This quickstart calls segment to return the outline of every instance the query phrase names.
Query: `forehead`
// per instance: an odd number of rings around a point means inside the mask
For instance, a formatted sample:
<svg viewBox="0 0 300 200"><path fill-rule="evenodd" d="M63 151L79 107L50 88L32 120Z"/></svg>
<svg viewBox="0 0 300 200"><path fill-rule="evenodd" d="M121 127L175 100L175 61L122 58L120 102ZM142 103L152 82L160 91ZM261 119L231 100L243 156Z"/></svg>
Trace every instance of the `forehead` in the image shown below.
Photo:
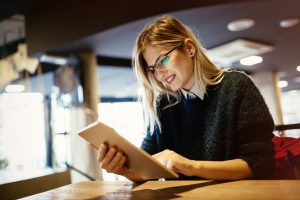
<svg viewBox="0 0 300 200"><path fill-rule="evenodd" d="M154 65L157 58L164 53L166 53L168 50L168 48L166 47L150 45L146 46L146 47L144 51L143 56L148 66L150 66Z"/></svg>

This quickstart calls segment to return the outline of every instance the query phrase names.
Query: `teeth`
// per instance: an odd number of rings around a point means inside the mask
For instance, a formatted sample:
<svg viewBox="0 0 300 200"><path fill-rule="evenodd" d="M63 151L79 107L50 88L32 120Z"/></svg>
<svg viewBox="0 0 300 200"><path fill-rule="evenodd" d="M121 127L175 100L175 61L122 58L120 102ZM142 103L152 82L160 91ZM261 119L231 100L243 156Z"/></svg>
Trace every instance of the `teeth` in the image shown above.
<svg viewBox="0 0 300 200"><path fill-rule="evenodd" d="M166 81L169 83L173 80L175 75L173 75L169 77Z"/></svg>

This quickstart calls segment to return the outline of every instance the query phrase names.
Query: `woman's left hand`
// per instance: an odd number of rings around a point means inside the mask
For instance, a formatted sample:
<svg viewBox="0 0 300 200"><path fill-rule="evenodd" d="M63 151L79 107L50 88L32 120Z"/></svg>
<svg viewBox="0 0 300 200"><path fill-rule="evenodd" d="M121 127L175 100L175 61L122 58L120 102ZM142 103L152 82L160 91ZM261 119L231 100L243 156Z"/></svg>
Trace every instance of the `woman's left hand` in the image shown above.
<svg viewBox="0 0 300 200"><path fill-rule="evenodd" d="M163 151L153 155L151 155L164 165L176 172L179 173L183 174L187 176L191 176L193 175L194 161L186 158L180 155L173 151L169 150L165 150Z"/></svg>

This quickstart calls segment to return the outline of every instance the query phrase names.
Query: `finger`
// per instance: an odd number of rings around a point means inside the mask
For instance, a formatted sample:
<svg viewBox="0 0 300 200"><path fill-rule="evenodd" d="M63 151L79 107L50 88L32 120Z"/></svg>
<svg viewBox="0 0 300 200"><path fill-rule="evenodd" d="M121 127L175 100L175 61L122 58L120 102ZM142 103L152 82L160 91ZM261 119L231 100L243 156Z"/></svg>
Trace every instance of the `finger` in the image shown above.
<svg viewBox="0 0 300 200"><path fill-rule="evenodd" d="M98 153L98 157L97 158L98 162L102 162L102 161L104 158L107 152L107 144L103 143L102 143L99 148Z"/></svg>
<svg viewBox="0 0 300 200"><path fill-rule="evenodd" d="M101 168L107 169L106 168L112 160L114 157L117 151L117 148L115 147L111 147L107 152L101 164Z"/></svg>
<svg viewBox="0 0 300 200"><path fill-rule="evenodd" d="M172 169L174 172L183 174L188 175L186 174L185 174L184 167L183 166L179 164L173 163L172 168L169 169Z"/></svg>
<svg viewBox="0 0 300 200"><path fill-rule="evenodd" d="M121 172L125 167L126 169L125 164L127 159L125 155L122 155L118 163L115 167L116 168L111 169L116 172Z"/></svg>
<svg viewBox="0 0 300 200"><path fill-rule="evenodd" d="M168 160L166 163L166 167L170 169L173 169L174 165L173 161L172 160Z"/></svg>
<svg viewBox="0 0 300 200"><path fill-rule="evenodd" d="M167 149L165 150L164 150L160 152L153 155L152 156L156 158L158 158L162 156L169 155L171 151Z"/></svg>
<svg viewBox="0 0 300 200"><path fill-rule="evenodd" d="M113 172L113 170L119 163L123 155L122 151L118 150L111 161L106 167L106 171L109 172Z"/></svg>
<svg viewBox="0 0 300 200"><path fill-rule="evenodd" d="M157 158L162 157L160 156L164 155L164 152L161 152L157 153L153 155L152 156L152 157Z"/></svg>
<svg viewBox="0 0 300 200"><path fill-rule="evenodd" d="M157 159L158 162L163 165L166 166L166 162L168 162L164 159Z"/></svg>

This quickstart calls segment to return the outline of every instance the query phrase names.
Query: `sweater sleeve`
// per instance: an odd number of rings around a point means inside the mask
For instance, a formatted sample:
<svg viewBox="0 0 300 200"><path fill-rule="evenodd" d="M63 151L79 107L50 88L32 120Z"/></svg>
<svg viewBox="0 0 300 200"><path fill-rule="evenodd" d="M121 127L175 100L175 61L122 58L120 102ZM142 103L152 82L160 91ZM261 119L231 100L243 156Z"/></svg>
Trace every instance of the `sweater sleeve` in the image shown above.
<svg viewBox="0 0 300 200"><path fill-rule="evenodd" d="M236 113L236 124L238 143L238 153L237 157L242 159L246 161L251 169L255 179L265 179L270 178L273 171L274 165L274 150L272 139L273 137L274 123L268 108L262 96L252 81L247 76L243 76L242 80L239 82L239 86L240 90L237 97L238 101Z"/></svg>
<svg viewBox="0 0 300 200"><path fill-rule="evenodd" d="M151 135L150 128L148 128L147 131L146 135L143 140L141 145L141 149L142 149L151 155L156 154L154 153L158 153L157 138L156 136L157 132L156 127L153 133Z"/></svg>

